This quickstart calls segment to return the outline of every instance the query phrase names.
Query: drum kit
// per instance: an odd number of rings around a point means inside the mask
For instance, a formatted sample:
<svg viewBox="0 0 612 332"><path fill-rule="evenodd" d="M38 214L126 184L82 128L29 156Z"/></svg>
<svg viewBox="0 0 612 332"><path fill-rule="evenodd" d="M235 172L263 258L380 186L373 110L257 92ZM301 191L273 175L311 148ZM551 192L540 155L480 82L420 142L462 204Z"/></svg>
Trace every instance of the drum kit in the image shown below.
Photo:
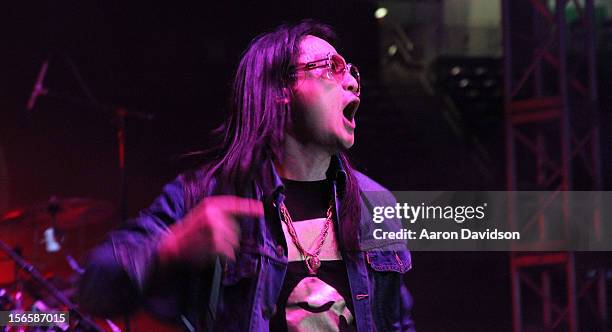
<svg viewBox="0 0 612 332"><path fill-rule="evenodd" d="M117 220L116 210L112 204L98 200L82 198L62 198L53 196L46 201L20 208L12 209L0 216L0 311L22 312L27 311L49 312L54 311L70 311L70 324L48 327L0 326L0 331L104 331L98 325L79 311L76 303L76 286L83 269L80 264L85 260L87 251L97 244L114 225L113 220Z"/></svg>
<svg viewBox="0 0 612 332"><path fill-rule="evenodd" d="M79 277L84 271L80 264L84 262L87 251L97 244L118 221L126 220L127 212L125 160L126 118L149 121L153 119L152 114L115 105L101 103L91 95L90 89L84 83L73 60L64 53L56 56L65 63L87 97L80 98L67 94L58 93L44 85L50 59L45 60L42 64L26 107L29 115L40 97L52 98L73 106L84 107L105 114L111 114L115 120L117 132L120 181L120 205L118 209L108 202L84 198L51 197L47 200L33 205L12 209L0 216L0 311L18 312L23 311L70 311L70 325L46 328L32 327L0 326L0 332L15 331L122 331L113 322L106 320L94 322L81 312L76 304L76 289ZM125 319L125 330L129 331L129 320Z"/></svg>

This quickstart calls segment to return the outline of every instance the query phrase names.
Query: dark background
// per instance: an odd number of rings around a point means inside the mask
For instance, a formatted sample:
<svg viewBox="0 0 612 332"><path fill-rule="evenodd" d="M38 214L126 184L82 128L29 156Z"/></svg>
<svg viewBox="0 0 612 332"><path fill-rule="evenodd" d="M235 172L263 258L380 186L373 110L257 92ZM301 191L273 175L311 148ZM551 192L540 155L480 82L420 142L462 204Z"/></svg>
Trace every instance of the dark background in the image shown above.
<svg viewBox="0 0 612 332"><path fill-rule="evenodd" d="M195 161L181 154L211 146L210 131L221 123L233 71L242 51L254 36L283 22L309 17L333 24L342 40L338 49L350 61L359 65L364 81L362 103L356 118L358 123L356 145L352 152L357 167L391 190L501 190L505 188L502 121L488 124L482 146L476 148L469 139L458 137L444 119L441 99L428 94L414 81L408 81L401 89L381 81L379 27L372 14L376 7L374 3L363 1L274 1L270 2L244 1L201 2L187 5L108 1L42 1L23 3L4 9L3 47L0 53L0 141L7 167L9 200L5 208L31 205L55 195L63 197L86 197L118 203L120 191L115 120L112 112L51 97L40 97L31 113L26 111L25 106L43 60L50 60L45 85L52 93L86 99L87 94L74 76L75 67L88 90L101 103L154 114L154 121L128 118L126 155L128 212L132 215L149 204L164 184ZM407 274L408 285L415 298L414 316L420 331L509 331L511 327L509 266L507 253L436 253L414 252L414 269ZM486 172L474 156L481 147L487 152ZM604 127L601 141L608 142L610 136ZM610 161L604 157L604 175ZM604 112L604 120L609 118L609 110ZM604 154L610 156L604 143Z"/></svg>

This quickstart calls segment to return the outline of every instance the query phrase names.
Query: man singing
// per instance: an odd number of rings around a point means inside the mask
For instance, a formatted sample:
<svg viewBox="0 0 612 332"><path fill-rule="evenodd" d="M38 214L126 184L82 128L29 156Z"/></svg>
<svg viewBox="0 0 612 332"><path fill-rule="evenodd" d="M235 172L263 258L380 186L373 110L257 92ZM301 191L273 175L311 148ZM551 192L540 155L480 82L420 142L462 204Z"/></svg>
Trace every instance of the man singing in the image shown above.
<svg viewBox="0 0 612 332"><path fill-rule="evenodd" d="M334 35L329 27L313 21L304 21L298 24L281 26L254 39L242 57L235 76L229 117L224 125L224 139L218 158L178 177L152 205L92 252L80 289L81 306L92 311L108 315L125 311L131 306L141 303L192 330L239 331L414 331L410 313L411 302L401 276L411 267L410 255L402 242L378 242L372 240L371 206L395 203L386 189L351 167L346 152L355 142L356 115L361 91L359 71L346 61L332 45Z"/></svg>

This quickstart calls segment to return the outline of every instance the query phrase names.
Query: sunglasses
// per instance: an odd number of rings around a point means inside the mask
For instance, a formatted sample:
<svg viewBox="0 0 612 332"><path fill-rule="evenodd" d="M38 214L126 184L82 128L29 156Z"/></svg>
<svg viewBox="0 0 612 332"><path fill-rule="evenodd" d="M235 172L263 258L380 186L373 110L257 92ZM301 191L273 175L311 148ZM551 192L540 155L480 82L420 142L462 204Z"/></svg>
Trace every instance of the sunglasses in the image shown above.
<svg viewBox="0 0 612 332"><path fill-rule="evenodd" d="M360 80L360 74L358 68L352 64L345 61L340 55L329 53L326 58L313 61L300 65L298 65L293 69L294 73L298 71L308 71L320 68L328 68L326 75L327 78L334 79L339 83L343 82L345 73L347 72L357 81L357 89L354 93L359 97L361 89Z"/></svg>

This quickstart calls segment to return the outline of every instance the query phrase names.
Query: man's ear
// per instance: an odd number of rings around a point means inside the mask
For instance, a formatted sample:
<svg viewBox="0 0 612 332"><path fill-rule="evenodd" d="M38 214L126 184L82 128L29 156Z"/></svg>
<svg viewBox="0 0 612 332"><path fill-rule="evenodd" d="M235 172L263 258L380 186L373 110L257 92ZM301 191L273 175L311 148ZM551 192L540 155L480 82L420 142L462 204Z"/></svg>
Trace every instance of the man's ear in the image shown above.
<svg viewBox="0 0 612 332"><path fill-rule="evenodd" d="M282 97L278 98L278 100L277 101L284 104L289 104L291 96L290 92L288 88L282 88Z"/></svg>

